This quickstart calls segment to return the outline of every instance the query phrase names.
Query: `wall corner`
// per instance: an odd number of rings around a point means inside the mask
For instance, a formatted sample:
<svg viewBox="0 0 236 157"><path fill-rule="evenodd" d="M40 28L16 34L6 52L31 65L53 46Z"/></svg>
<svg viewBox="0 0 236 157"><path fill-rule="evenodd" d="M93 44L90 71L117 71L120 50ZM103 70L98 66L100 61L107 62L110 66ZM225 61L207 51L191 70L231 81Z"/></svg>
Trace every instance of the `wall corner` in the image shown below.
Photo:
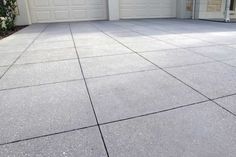
<svg viewBox="0 0 236 157"><path fill-rule="evenodd" d="M31 19L29 10L28 1L29 0L17 0L18 7L19 11L19 15L17 15L16 20L16 25L27 25L31 24Z"/></svg>
<svg viewBox="0 0 236 157"><path fill-rule="evenodd" d="M191 18L192 14L192 9L194 9L190 7L192 7L192 4L193 0L177 0L176 9L177 13L176 14L177 16L175 17L183 19L187 18Z"/></svg>
<svg viewBox="0 0 236 157"><path fill-rule="evenodd" d="M120 20L120 16L119 5L119 0L108 0L108 18L110 21L115 20Z"/></svg>

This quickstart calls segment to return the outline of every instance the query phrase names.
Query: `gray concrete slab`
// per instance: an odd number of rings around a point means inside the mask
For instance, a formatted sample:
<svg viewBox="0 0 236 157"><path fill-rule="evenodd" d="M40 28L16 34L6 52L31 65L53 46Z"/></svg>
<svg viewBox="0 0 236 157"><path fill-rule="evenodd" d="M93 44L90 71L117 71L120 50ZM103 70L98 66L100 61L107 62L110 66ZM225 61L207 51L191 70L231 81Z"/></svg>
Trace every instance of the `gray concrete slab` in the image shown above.
<svg viewBox="0 0 236 157"><path fill-rule="evenodd" d="M236 115L236 103L235 105L236 100L236 96L234 95L232 96L231 96L215 100L216 102L230 111Z"/></svg>
<svg viewBox="0 0 236 157"><path fill-rule="evenodd" d="M117 42L111 38L107 36L104 35L104 36L97 38L99 39L95 38L90 38L76 39L75 37L75 43L77 47L91 46L98 45L108 45L117 44Z"/></svg>
<svg viewBox="0 0 236 157"><path fill-rule="evenodd" d="M19 57L21 53L0 53L0 66L8 66L14 63L15 60Z"/></svg>
<svg viewBox="0 0 236 157"><path fill-rule="evenodd" d="M58 82L71 80L78 79L82 79L82 77L80 67L76 58L75 60L63 61L54 62L42 63L34 64L20 65L16 65L11 68L1 80L0 83L0 89L4 89L15 88L20 87L37 85L42 84Z"/></svg>
<svg viewBox="0 0 236 157"><path fill-rule="evenodd" d="M102 57L88 58L81 59L81 62L85 76L86 78L95 77L118 74L138 71L142 71L146 70L157 69L157 67L152 64L136 54L126 54L124 55L119 55Z"/></svg>
<svg viewBox="0 0 236 157"><path fill-rule="evenodd" d="M67 157L71 156L92 157L106 157L105 149L104 148L99 132L97 128L88 128L90 129L85 129L57 135L45 137L39 139L35 139L18 143L11 144L3 146L0 147L0 156L5 157L5 156L12 157L16 156L18 157L35 156L44 157L42 156L53 157Z"/></svg>
<svg viewBox="0 0 236 157"><path fill-rule="evenodd" d="M120 38L114 38L125 45L132 45L132 43L156 43L157 45L156 41L157 43L157 40L143 36L139 35L141 36L135 37L127 37L125 38L123 37L119 39ZM160 42L160 41L158 41L160 45L163 44L165 44Z"/></svg>
<svg viewBox="0 0 236 157"><path fill-rule="evenodd" d="M75 33L73 31L73 36L74 40L81 40L86 39L84 40L88 39L86 40L91 39L95 39L99 40L101 38L106 39L110 38L102 32L98 31L93 31L95 32L89 32Z"/></svg>
<svg viewBox="0 0 236 157"><path fill-rule="evenodd" d="M118 40L129 42L129 40L126 41L126 39L131 39L140 37L141 39L143 38L147 39L148 37L137 32L136 32L126 29L126 31L118 32L114 32L106 33L110 36L117 39Z"/></svg>
<svg viewBox="0 0 236 157"><path fill-rule="evenodd" d="M131 49L136 52L143 52L150 51L163 50L172 49L176 49L177 47L170 44L164 43L166 42L158 41L155 41L151 42L135 42L125 43L125 45Z"/></svg>
<svg viewBox="0 0 236 157"><path fill-rule="evenodd" d="M227 45L233 48L236 49L236 42L235 44L229 45Z"/></svg>
<svg viewBox="0 0 236 157"><path fill-rule="evenodd" d="M102 33L101 32L100 30L99 32L99 29L95 27L95 26L90 23L92 22L79 22L81 23L76 22L72 22L71 24L70 22L70 25L73 35L84 34L84 33L87 34L98 32Z"/></svg>
<svg viewBox="0 0 236 157"><path fill-rule="evenodd" d="M71 41L72 39L71 33L69 32L67 32L63 33L65 32L59 33L58 32L48 33L44 32L44 33L40 35L40 36L35 42L35 43L48 42L54 42L67 41Z"/></svg>
<svg viewBox="0 0 236 157"><path fill-rule="evenodd" d="M183 35L190 38L194 38L209 42L210 41L213 39L213 35L208 32L202 33L202 32L198 30L199 31L194 31L190 32L188 31L183 33Z"/></svg>
<svg viewBox="0 0 236 157"><path fill-rule="evenodd" d="M36 24L25 28L15 33L8 37L1 40L0 43L0 53L16 53L23 52L33 41L45 28L48 25L46 24Z"/></svg>
<svg viewBox="0 0 236 157"><path fill-rule="evenodd" d="M28 35L35 33L40 34L41 31L45 30L45 29L48 25L49 24L37 23L39 24L34 24L30 25L27 27L17 32L10 36L14 38L15 38L19 36L19 38L23 38L25 36L23 35L30 34Z"/></svg>
<svg viewBox="0 0 236 157"><path fill-rule="evenodd" d="M201 92L210 98L214 98L236 93L236 72L235 68L226 65L221 63L207 63L209 64L195 65L186 67L182 67L167 69L167 71L183 81L197 90Z"/></svg>
<svg viewBox="0 0 236 157"><path fill-rule="evenodd" d="M202 47L187 49L189 50L197 53L211 58L217 60L222 60L236 58L236 49L231 48L227 46L220 46L217 45L213 46Z"/></svg>
<svg viewBox="0 0 236 157"><path fill-rule="evenodd" d="M5 38L0 41L0 54L3 53L21 53L27 49L41 33L45 28L48 25L46 24L36 24L29 26L13 34L12 35Z"/></svg>
<svg viewBox="0 0 236 157"><path fill-rule="evenodd" d="M137 20L103 21L42 24L34 24L0 41L0 77L7 70L8 66L1 66L11 64L16 55L25 51L17 63L10 68L0 80L0 143L21 140L12 144L1 144L0 149L0 156L82 156L89 157L106 156L101 136L97 128L74 131L78 128L96 124L95 116L90 103L87 90L82 79L80 66L75 51L76 45L83 69L86 77L100 77L98 78L87 78L88 88L98 119L100 123L109 122L109 125L102 125L102 131L110 156L152 156L201 156L205 157L214 156L235 156L235 116L213 103L195 104L207 100L192 87L211 98L219 97L236 94L236 71L234 66L235 54L236 28L234 23L222 23L194 20L164 19L142 19ZM235 98L221 98L216 101L233 113L235 113L234 106ZM158 69L132 51L140 53L156 64L164 68L183 82ZM220 60L220 62L210 62L213 60ZM26 138L34 138L30 140L22 140ZM187 107L188 103L195 106ZM186 82L191 88L183 84ZM182 50L178 49L183 47L186 51ZM151 116L150 113L156 114Z"/></svg>
<svg viewBox="0 0 236 157"><path fill-rule="evenodd" d="M67 22L63 23L52 23L48 24L47 28L44 30L44 33L48 33L46 34L51 33L70 33L70 30L69 23L65 23Z"/></svg>
<svg viewBox="0 0 236 157"><path fill-rule="evenodd" d="M5 46L4 44L4 46L0 46L0 54L3 53L21 53L26 50L26 48L29 46L25 44L26 45L23 44L21 45L9 45ZM11 48L14 47L14 49Z"/></svg>
<svg viewBox="0 0 236 157"><path fill-rule="evenodd" d="M204 103L198 105L170 111L158 114L110 124L102 126L102 130L108 150L110 156L115 157L125 157L129 156L142 157L144 156L149 157L157 156L162 157L170 156L199 157L210 157L208 156L220 157L225 156L230 157L234 157L236 153L236 149L232 146L236 145L236 138L235 134L236 130L236 124L235 117L214 104L210 103Z"/></svg>
<svg viewBox="0 0 236 157"><path fill-rule="evenodd" d="M50 50L55 49L66 48L70 48L74 47L74 45L73 41L69 41L69 40L67 41L63 41L53 42L47 43L49 42L45 42L39 43L41 42L35 43L33 43L28 49L29 51L40 50Z"/></svg>
<svg viewBox="0 0 236 157"><path fill-rule="evenodd" d="M12 90L0 91L0 103L1 101L0 110L0 144L13 141L45 135L74 129L78 128L85 127L96 124L95 118L93 112L88 96L85 86L83 81L75 81L73 82L61 83L25 88L16 89Z"/></svg>
<svg viewBox="0 0 236 157"><path fill-rule="evenodd" d="M126 43L142 42L146 42L144 43L151 42L155 42L155 39L153 39L147 36L142 35L142 34L130 31L127 31L123 32L115 32L109 33L110 36L115 39L125 44Z"/></svg>
<svg viewBox="0 0 236 157"><path fill-rule="evenodd" d="M87 57L92 57L108 55L113 55L122 54L131 53L133 52L124 46L118 43L114 43L116 44L111 44L105 45L107 44L101 45L85 46L77 47L78 52L80 57L82 58Z"/></svg>
<svg viewBox="0 0 236 157"><path fill-rule="evenodd" d="M226 60L222 61L222 62L234 67L236 67L236 59L231 59L233 60Z"/></svg>
<svg viewBox="0 0 236 157"><path fill-rule="evenodd" d="M178 34L177 36L171 38L165 39L161 39L161 40L174 45L181 48L186 48L193 47L206 46L213 45L213 44L208 42L197 39L195 39L179 36L178 38Z"/></svg>
<svg viewBox="0 0 236 157"><path fill-rule="evenodd" d="M20 37L13 38L12 36L10 36L1 40L0 45L1 47L5 47L9 48L9 47L13 48L10 46L17 46L15 47L20 46L30 45L28 44L32 43L32 38L23 38L23 39ZM12 35L14 36L14 34Z"/></svg>
<svg viewBox="0 0 236 157"><path fill-rule="evenodd" d="M44 50L28 51L22 55L16 63L17 64L22 64L35 63L44 62L55 61L62 60L75 59L77 58L77 54L76 53L75 48L62 48L60 49Z"/></svg>
<svg viewBox="0 0 236 157"><path fill-rule="evenodd" d="M0 77L3 75L6 70L7 70L8 66L3 66L5 67L0 67Z"/></svg>
<svg viewBox="0 0 236 157"><path fill-rule="evenodd" d="M153 28L145 28L147 27L140 29L135 28L137 29L134 29L135 31L148 37L158 39L158 37L162 36L163 35L167 35L170 33L163 31Z"/></svg>
<svg viewBox="0 0 236 157"><path fill-rule="evenodd" d="M100 30L104 32L119 32L126 31L126 28L123 27L119 25L117 25L111 22L107 21L99 21L97 22L90 22L93 24Z"/></svg>
<svg viewBox="0 0 236 157"><path fill-rule="evenodd" d="M116 76L104 77L106 78L91 79L87 80L88 85L98 119L102 123L131 117L172 108L193 103L201 101L206 100L206 99L191 89L168 75L160 70L155 70L157 71L142 72Z"/></svg>
<svg viewBox="0 0 236 157"><path fill-rule="evenodd" d="M197 31L191 31L193 32L195 33L187 33L185 34L186 36L202 40L203 41L209 42L215 44L215 45L230 44L235 44L235 38L236 40L234 32L232 31L230 35L225 32L230 31L228 30L224 30L223 27L219 29L222 29L217 31L227 31L222 33L224 34L220 34L220 32L216 32L216 34L212 32L211 28L204 30L204 32L196 33L195 32ZM207 26L202 26L205 27ZM199 27L198 29L200 29ZM232 35L234 36L231 36Z"/></svg>
<svg viewBox="0 0 236 157"><path fill-rule="evenodd" d="M42 31L44 30L47 25L48 24L31 24L33 25L28 25L30 26L26 27L6 38L3 40L8 39L21 39L25 40L30 39L32 40L36 38L41 32Z"/></svg>
<svg viewBox="0 0 236 157"><path fill-rule="evenodd" d="M159 66L163 68L170 67L181 66L185 66L194 64L198 64L210 62L211 62L215 61L206 57L196 54L184 49L175 49L173 50L157 51L141 53L140 54L152 62Z"/></svg>

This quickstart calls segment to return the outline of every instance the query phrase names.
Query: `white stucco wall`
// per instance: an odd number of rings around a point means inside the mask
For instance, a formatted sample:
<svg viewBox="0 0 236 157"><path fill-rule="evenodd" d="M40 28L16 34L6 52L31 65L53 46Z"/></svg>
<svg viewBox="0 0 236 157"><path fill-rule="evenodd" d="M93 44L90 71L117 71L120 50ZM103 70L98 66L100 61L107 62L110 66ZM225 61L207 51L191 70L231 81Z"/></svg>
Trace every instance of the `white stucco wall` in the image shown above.
<svg viewBox="0 0 236 157"><path fill-rule="evenodd" d="M16 20L16 24L19 25L26 25L31 24L30 14L29 12L27 0L17 0L18 7L19 11L19 15L17 15Z"/></svg>
<svg viewBox="0 0 236 157"><path fill-rule="evenodd" d="M220 18L224 18L225 3L224 0L222 0L221 11L217 12L211 12L207 11L208 4L208 0L200 0L199 11L199 18L202 19L209 19Z"/></svg>
<svg viewBox="0 0 236 157"><path fill-rule="evenodd" d="M199 19L224 19L225 6L226 0L222 0L222 2L221 11L215 12L211 12L207 11L207 8L208 0L197 0L199 4L199 11L197 12ZM234 15L233 13L231 16L231 18L236 18L236 11Z"/></svg>
<svg viewBox="0 0 236 157"><path fill-rule="evenodd" d="M178 0L177 3L177 10L176 8L177 14L177 18L191 18L192 16L192 11L188 11L186 7L188 6L186 5L188 0Z"/></svg>
<svg viewBox="0 0 236 157"><path fill-rule="evenodd" d="M120 7L119 0L108 0L108 12L109 20L119 20L120 18L120 10L119 5Z"/></svg>

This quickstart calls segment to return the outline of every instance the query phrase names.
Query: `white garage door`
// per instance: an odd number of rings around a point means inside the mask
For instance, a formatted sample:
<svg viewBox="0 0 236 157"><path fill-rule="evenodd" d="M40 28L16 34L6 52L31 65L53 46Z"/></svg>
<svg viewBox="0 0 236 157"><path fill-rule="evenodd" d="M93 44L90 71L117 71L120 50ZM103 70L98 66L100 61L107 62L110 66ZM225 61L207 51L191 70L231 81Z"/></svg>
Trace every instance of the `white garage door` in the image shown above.
<svg viewBox="0 0 236 157"><path fill-rule="evenodd" d="M122 19L137 18L165 18L176 17L176 0L120 0L120 16Z"/></svg>
<svg viewBox="0 0 236 157"><path fill-rule="evenodd" d="M48 22L55 22L72 21L76 21L97 20L103 20L107 19L107 0L28 0L29 4L32 21L33 23Z"/></svg>

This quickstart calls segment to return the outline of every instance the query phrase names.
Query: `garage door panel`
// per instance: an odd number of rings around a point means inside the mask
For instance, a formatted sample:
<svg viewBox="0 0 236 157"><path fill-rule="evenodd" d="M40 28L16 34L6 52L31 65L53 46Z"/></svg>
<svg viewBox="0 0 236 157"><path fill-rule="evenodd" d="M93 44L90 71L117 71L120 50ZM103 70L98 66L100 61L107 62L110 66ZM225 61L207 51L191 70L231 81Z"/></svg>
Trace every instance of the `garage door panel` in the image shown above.
<svg viewBox="0 0 236 157"><path fill-rule="evenodd" d="M120 0L120 16L122 19L135 18L161 18L172 17L176 17L176 0Z"/></svg>
<svg viewBox="0 0 236 157"><path fill-rule="evenodd" d="M145 1L143 0L120 0L120 4L125 6L128 5L133 5L137 4L137 5L141 4L145 4ZM147 1L146 1L147 3L149 2Z"/></svg>
<svg viewBox="0 0 236 157"><path fill-rule="evenodd" d="M85 10L78 9L75 9L71 10L71 15L72 15L74 19L86 19L87 15L87 11Z"/></svg>
<svg viewBox="0 0 236 157"><path fill-rule="evenodd" d="M46 21L51 19L51 12L49 11L37 11L35 16L36 16L37 19L41 21Z"/></svg>
<svg viewBox="0 0 236 157"><path fill-rule="evenodd" d="M85 5L86 4L86 0L71 0L72 7L74 5Z"/></svg>
<svg viewBox="0 0 236 157"><path fill-rule="evenodd" d="M50 3L49 0L33 0L29 2L32 2L34 6L39 7L43 7L47 6L45 7L49 6Z"/></svg>
<svg viewBox="0 0 236 157"><path fill-rule="evenodd" d="M33 23L48 22L55 22L74 21L97 20L106 20L107 18L107 0L28 0L30 5L30 9L32 20Z"/></svg>
<svg viewBox="0 0 236 157"><path fill-rule="evenodd" d="M54 6L68 6L69 5L69 1L67 0L54 0L51 2L53 2L51 6L53 7Z"/></svg>
<svg viewBox="0 0 236 157"><path fill-rule="evenodd" d="M88 12L88 15L90 18L99 19L103 17L104 17L105 13L104 11L100 10L96 10L93 12Z"/></svg>
<svg viewBox="0 0 236 157"><path fill-rule="evenodd" d="M54 11L55 20L59 21L57 20L63 20L63 21L69 18L70 18L69 13L69 11L67 10L63 10L65 11L62 10L58 11Z"/></svg>
<svg viewBox="0 0 236 157"><path fill-rule="evenodd" d="M88 0L87 3L91 5L104 5L106 1L104 0Z"/></svg>

